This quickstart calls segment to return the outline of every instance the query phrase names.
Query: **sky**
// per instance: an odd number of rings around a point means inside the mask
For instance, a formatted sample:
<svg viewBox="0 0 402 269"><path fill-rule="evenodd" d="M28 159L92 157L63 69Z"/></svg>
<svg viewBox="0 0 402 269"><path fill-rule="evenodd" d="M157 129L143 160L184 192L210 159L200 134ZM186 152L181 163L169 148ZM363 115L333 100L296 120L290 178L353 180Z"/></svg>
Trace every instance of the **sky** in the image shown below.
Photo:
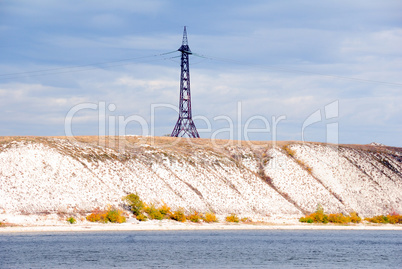
<svg viewBox="0 0 402 269"><path fill-rule="evenodd" d="M193 116L201 138L255 140L296 140L350 144L367 144L373 142L402 147L402 2L395 0L371 1L360 0L352 1L278 1L260 0L184 1L178 0L56 1L46 0L22 1L1 0L0 5L0 111L0 136L34 135L39 136L89 135L148 135L163 136L171 133L178 117L180 70L180 54L177 50L182 42L183 26L187 26L189 46L194 54L190 56L190 72Z"/></svg>

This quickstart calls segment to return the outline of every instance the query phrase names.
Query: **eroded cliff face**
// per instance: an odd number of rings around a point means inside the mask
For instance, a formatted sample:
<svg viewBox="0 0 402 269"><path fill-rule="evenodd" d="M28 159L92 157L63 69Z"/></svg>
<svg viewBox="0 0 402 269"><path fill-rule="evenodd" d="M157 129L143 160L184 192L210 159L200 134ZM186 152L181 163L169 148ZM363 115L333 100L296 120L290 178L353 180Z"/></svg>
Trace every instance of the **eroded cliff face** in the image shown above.
<svg viewBox="0 0 402 269"><path fill-rule="evenodd" d="M15 214L87 212L96 207L104 207L108 205L121 205L121 197L129 193L138 193L146 203L166 203L173 208L182 207L188 211L195 210L202 212L211 211L221 214L232 213L265 217L276 216L295 219L305 213L314 211L320 203L328 213L357 211L362 217L395 212L402 213L402 149L379 146L340 145L336 146L315 143L279 142L275 144L260 142L249 145L235 141L187 140L189 139L136 137L112 138L103 143L94 137L81 137L74 141L64 138L3 138L0 142L0 213Z"/></svg>

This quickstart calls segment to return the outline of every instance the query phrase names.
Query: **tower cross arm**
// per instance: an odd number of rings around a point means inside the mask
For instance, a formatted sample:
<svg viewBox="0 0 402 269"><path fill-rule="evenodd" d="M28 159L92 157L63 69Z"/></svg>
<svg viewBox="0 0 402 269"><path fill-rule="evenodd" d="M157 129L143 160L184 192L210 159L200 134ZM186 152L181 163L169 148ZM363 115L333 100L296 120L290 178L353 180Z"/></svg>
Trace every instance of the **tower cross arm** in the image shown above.
<svg viewBox="0 0 402 269"><path fill-rule="evenodd" d="M188 45L188 41L187 36L186 26L184 26L183 37L182 44L180 48L177 50L188 54L192 54L192 53Z"/></svg>

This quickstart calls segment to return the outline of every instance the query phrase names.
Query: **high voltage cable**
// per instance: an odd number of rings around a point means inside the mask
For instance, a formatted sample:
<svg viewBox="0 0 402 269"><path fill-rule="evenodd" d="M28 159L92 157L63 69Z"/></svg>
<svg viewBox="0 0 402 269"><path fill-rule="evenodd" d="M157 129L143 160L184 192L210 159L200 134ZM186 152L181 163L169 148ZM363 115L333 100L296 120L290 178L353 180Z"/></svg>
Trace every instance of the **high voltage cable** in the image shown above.
<svg viewBox="0 0 402 269"><path fill-rule="evenodd" d="M29 77L34 77L52 75L59 74L70 73L86 71L98 69L101 67L92 67L90 68L83 69L71 70L62 71L47 73L41 74L37 74L29 75ZM165 58L153 59L146 61L142 61L142 63L144 63L162 60L167 60L172 59L177 57L167 57ZM135 63L123 63L125 64L121 64L109 65L102 68L107 68L112 67L129 65ZM0 80L18 78L22 77L20 76L15 76L17 77L12 77L0 78ZM62 68L65 69L67 68Z"/></svg>
<svg viewBox="0 0 402 269"><path fill-rule="evenodd" d="M381 84L390 85L395 86L402 87L402 83L398 83L382 81L363 79L351 77L341 76L335 75L331 75L320 73L308 71L299 70L295 69L279 67L270 66L266 65L252 64L236 60L216 57L203 55L195 53L191 53L195 56L206 59L224 62L257 67L264 69L269 69L285 71L285 72L300 73L315 75L331 78L332 78L357 81L361 82Z"/></svg>
<svg viewBox="0 0 402 269"><path fill-rule="evenodd" d="M4 74L0 74L0 80L18 78L25 75L29 75L30 77L35 76L44 76L48 75L65 73L76 72L91 70L97 69L100 67L93 67L99 65L108 65L105 67L111 67L127 65L132 63L121 64L115 65L110 65L111 63L115 63L127 61L139 60L153 57L151 58L167 55L178 51L172 51L170 52L138 57L111 61L96 63L66 67L53 68L49 69L45 69L32 71L20 72ZM92 68L79 69L84 67L90 67ZM45 74L35 74L43 72ZM60 71L62 72L52 72L54 71ZM78 69L76 70L70 70L72 69ZM63 72L62 70L67 70ZM158 60L160 59L155 59Z"/></svg>
<svg viewBox="0 0 402 269"><path fill-rule="evenodd" d="M89 64L55 68L13 73L4 74L0 74L0 80L20 78L26 75L30 77L44 76L48 75L68 73L78 72L98 69L103 67L94 67L97 66L106 65L104 68L128 65L136 62L121 64L109 65L112 63L116 63L120 62L141 60L142 59L159 57L177 52L177 50L174 51L132 58ZM192 55L197 57L206 59L210 60L236 64L256 67L264 69L277 70L286 72L299 73L322 76L323 77L347 80L351 80L360 82L381 84L402 87L402 84L400 83L372 80L350 77L334 75L331 75L320 73L295 69L256 64L252 64L232 59L216 57L199 54L193 52ZM149 62L161 60L167 60L172 59L178 57L169 57L171 58L154 59L144 62ZM87 68L82 69L84 67L91 67ZM77 70L70 70L75 69Z"/></svg>

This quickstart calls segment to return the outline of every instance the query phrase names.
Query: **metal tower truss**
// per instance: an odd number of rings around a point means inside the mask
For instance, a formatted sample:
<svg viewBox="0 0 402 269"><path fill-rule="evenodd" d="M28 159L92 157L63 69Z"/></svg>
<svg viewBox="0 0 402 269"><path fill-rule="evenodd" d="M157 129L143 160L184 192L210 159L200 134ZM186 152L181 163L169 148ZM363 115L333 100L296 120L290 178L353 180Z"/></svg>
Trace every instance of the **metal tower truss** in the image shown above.
<svg viewBox="0 0 402 269"><path fill-rule="evenodd" d="M182 53L181 58L181 65L180 88L179 115L179 117L174 128L172 132L171 137L179 137L187 136L191 138L198 138L200 137L197 130L195 125L192 119L191 102L190 84L189 63L189 57L192 53L188 45L186 26L184 28L182 46L177 50Z"/></svg>

